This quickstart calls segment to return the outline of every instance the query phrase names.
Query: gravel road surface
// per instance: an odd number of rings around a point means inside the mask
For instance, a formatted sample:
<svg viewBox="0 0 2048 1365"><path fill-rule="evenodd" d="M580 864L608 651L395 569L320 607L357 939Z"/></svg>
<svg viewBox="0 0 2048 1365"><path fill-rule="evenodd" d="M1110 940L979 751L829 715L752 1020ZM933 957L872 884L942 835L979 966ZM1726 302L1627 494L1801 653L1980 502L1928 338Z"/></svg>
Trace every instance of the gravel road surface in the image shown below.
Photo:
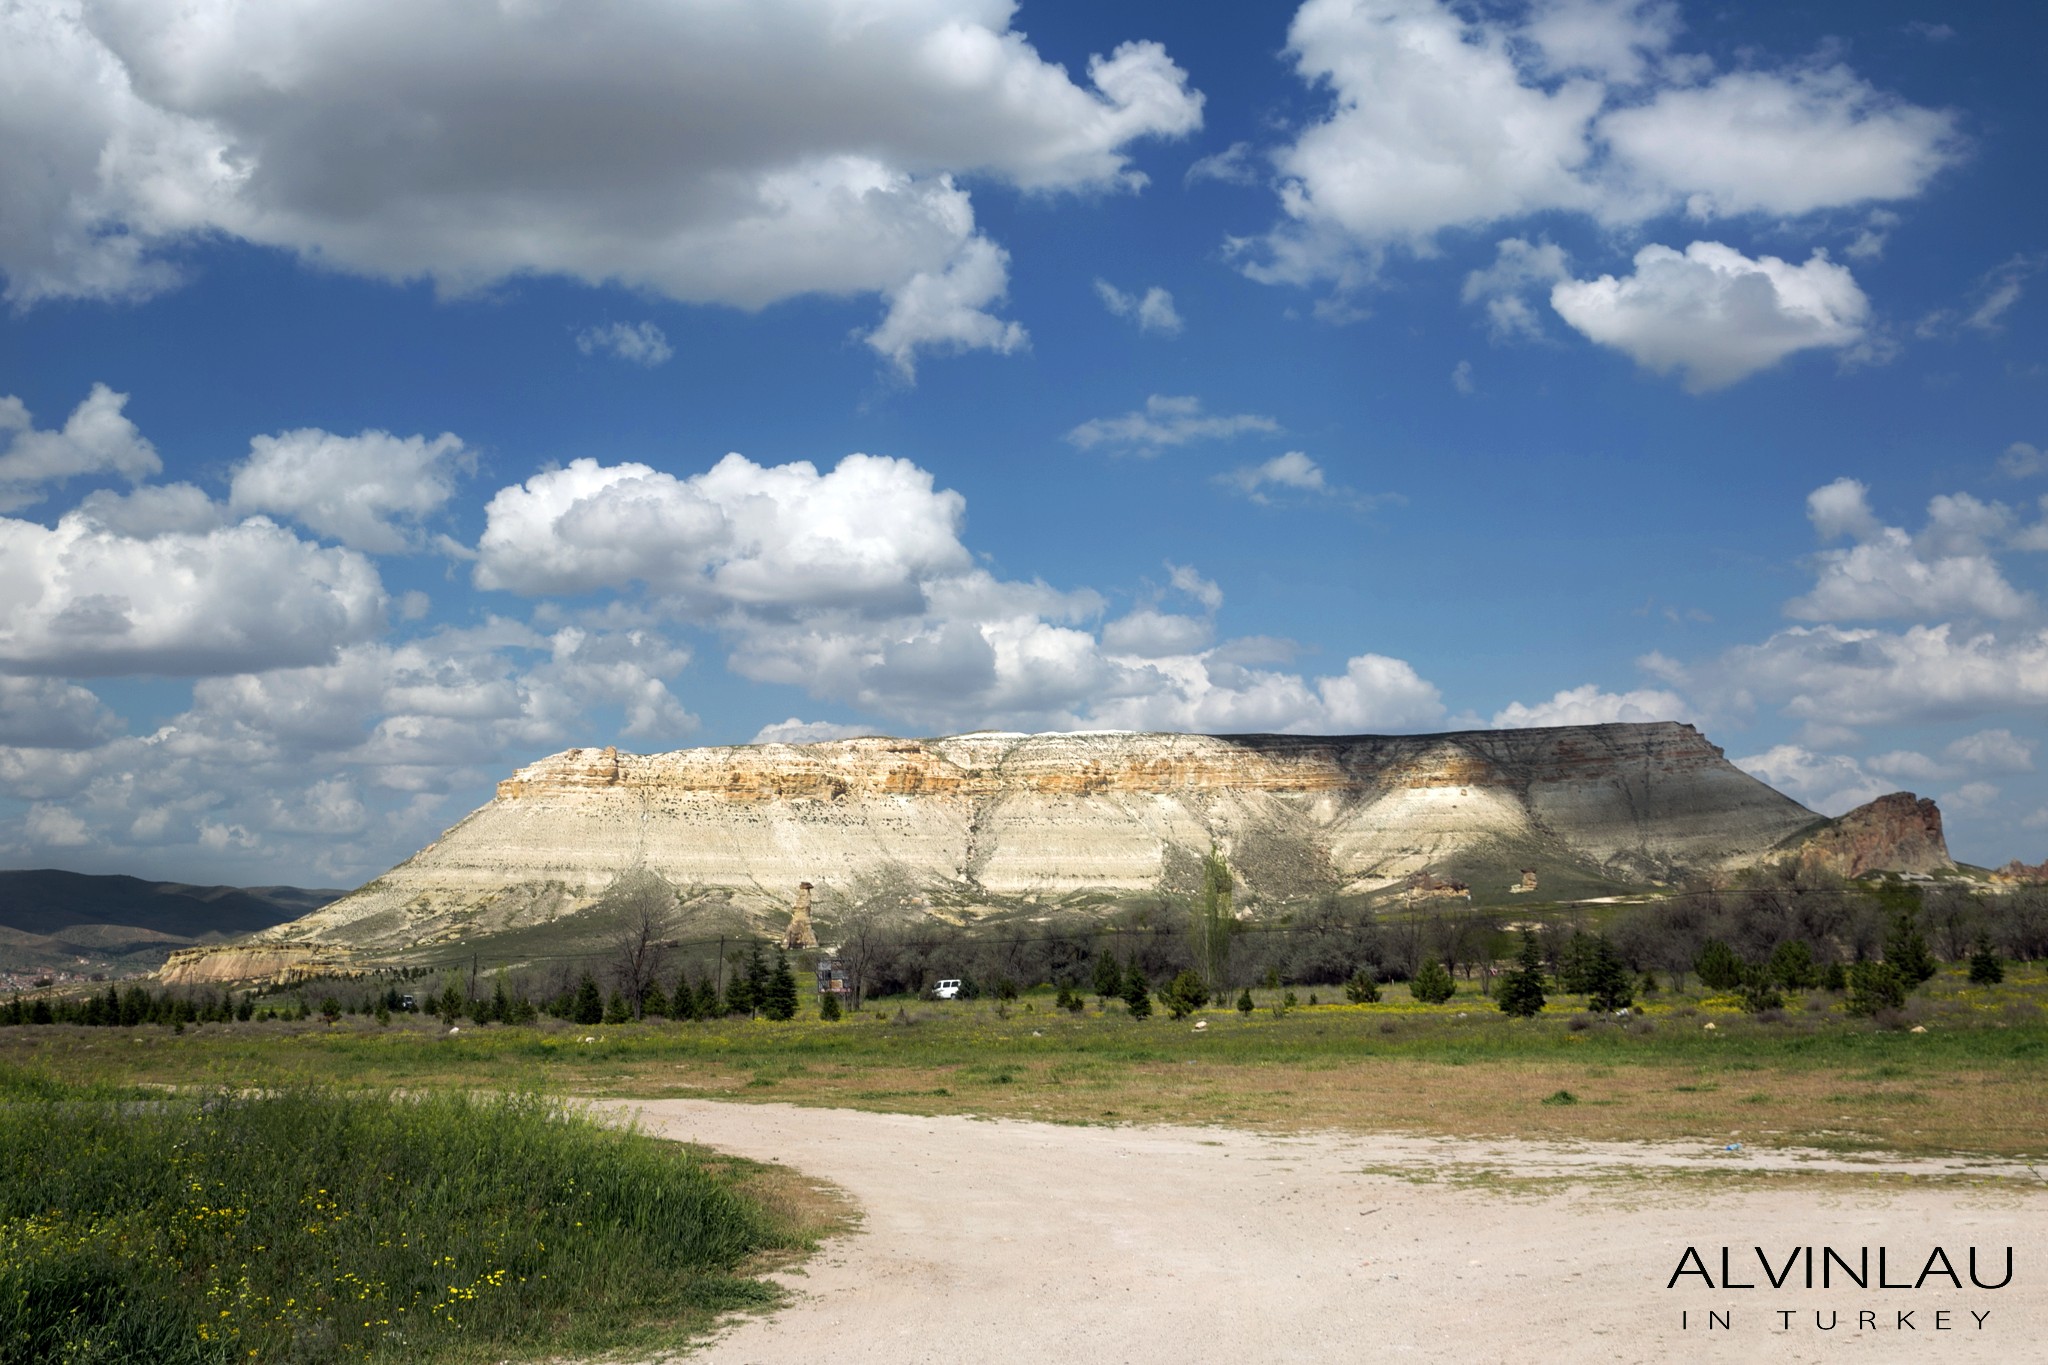
<svg viewBox="0 0 2048 1365"><path fill-rule="evenodd" d="M1280 1136L1201 1128L1097 1128L680 1100L610 1104L650 1132L788 1165L841 1186L862 1206L862 1224L785 1279L795 1298L777 1314L740 1321L690 1358L725 1365L847 1365L993 1361L1248 1365L1298 1361L2018 1361L2048 1358L2048 1184L2028 1166L1960 1162L1878 1162L1676 1145L1571 1144L1344 1135ZM1733 1189L1701 1174L1727 1169L1889 1172L1881 1188L1817 1180ZM1814 1246L1814 1289L1806 1289L1803 1253L1775 1291L1759 1268L1758 1245L1781 1271L1793 1248ZM1868 1289L1832 1270L1833 1287L1820 1288L1825 1245L1857 1264L1868 1247ZM1963 1284L1935 1274L1915 1289L1879 1287L1878 1247L1891 1285L1915 1281L1940 1246ZM2015 1270L2004 1289L1970 1285L1970 1248L1985 1284L2002 1279L2009 1245ZM1691 1246L1714 1285L1693 1274L1666 1288ZM1963 1171L1987 1178L1971 1185L1913 1183ZM1722 1287L1722 1247L1735 1279L1758 1288Z"/></svg>

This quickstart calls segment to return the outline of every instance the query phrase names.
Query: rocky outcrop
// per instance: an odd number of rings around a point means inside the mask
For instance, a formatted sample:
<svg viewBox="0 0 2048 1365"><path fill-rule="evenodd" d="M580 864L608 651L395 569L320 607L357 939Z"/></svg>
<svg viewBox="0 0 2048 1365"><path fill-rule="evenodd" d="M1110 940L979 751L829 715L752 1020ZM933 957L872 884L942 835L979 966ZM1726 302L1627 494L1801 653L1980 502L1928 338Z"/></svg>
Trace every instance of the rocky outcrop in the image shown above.
<svg viewBox="0 0 2048 1365"><path fill-rule="evenodd" d="M309 978L348 972L347 945L263 942L251 944L212 945L173 952L156 976L163 984L183 986L264 983L281 986Z"/></svg>
<svg viewBox="0 0 2048 1365"><path fill-rule="evenodd" d="M415 857L330 907L263 936L278 941L346 940L378 950L536 925L587 906L619 870L645 866L682 888L729 888L735 903L780 930L800 882L813 882L825 898L863 872L888 864L955 907L1087 891L1142 891L1185 881L1212 843L1224 849L1252 899L1393 887L1418 871L1453 874L1492 885L1536 864L1626 882L1749 863L1819 817L1737 769L1690 725L1654 723L1404 736L1207 736L1133 733L979 734L924 740L869 738L810 744L703 748L653 755L574 749L523 767L499 786L497 797Z"/></svg>
<svg viewBox="0 0 2048 1365"><path fill-rule="evenodd" d="M1934 800L1903 792L1882 796L1845 814L1803 839L1796 848L1802 867L1849 878L1858 878L1885 872L1928 875L1956 868L1945 844L1941 814Z"/></svg>
<svg viewBox="0 0 2048 1365"><path fill-rule="evenodd" d="M2048 858L2036 865L2030 865L2017 858L1989 873L1989 880L1996 886L2023 886L2048 884Z"/></svg>

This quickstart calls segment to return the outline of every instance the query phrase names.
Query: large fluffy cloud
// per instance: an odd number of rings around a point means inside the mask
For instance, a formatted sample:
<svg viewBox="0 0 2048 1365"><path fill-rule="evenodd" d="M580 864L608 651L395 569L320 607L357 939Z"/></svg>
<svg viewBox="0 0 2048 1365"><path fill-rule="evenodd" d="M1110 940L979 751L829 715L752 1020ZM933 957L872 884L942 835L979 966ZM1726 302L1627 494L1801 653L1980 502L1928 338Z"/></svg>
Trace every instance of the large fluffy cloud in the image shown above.
<svg viewBox="0 0 2048 1365"><path fill-rule="evenodd" d="M85 676L127 673L199 674L322 662L346 644L367 638L382 626L386 598L376 568L355 551L319 547L260 517L215 529L136 536L109 529L83 510L65 515L53 529L28 521L0 518L0 670Z"/></svg>
<svg viewBox="0 0 2048 1365"><path fill-rule="evenodd" d="M434 439L371 430L349 438L313 428L254 438L249 458L234 473L229 503L236 512L275 512L292 518L315 531L371 553L398 553L418 544L418 523L442 507L454 492L453 467L468 455L458 437L446 432Z"/></svg>
<svg viewBox="0 0 2048 1365"><path fill-rule="evenodd" d="M1032 191L1130 187L1140 182L1124 151L1137 138L1184 135L1200 124L1201 98L1157 43L1133 42L1090 60L1085 85L1043 58L1010 26L1007 0L760 0L744 5L376 0L361 4L30 0L0 13L0 164L12 210L0 223L0 261L11 298L136 295L168 283L165 250L186 237L218 231L382 278L428 277L457 290L532 271L623 282L680 299L756 307L801 293L882 294L891 308L873 344L901 364L921 345L1014 347L1021 334L985 312L1003 291L1002 253L979 234L958 174L988 175Z"/></svg>
<svg viewBox="0 0 2048 1365"><path fill-rule="evenodd" d="M1716 74L1708 58L1675 52L1676 7L1611 0L1553 0L1534 6L1525 23L1467 13L1442 0L1306 0L1292 22L1288 48L1304 81L1329 95L1329 109L1276 154L1283 222L1260 240L1241 244L1254 277L1300 284L1322 279L1356 285L1392 245L1427 253L1438 234L1553 211L1576 212L1608 224L1638 223L1661 213L1790 215L1915 195L1956 153L1953 116L1888 97L1840 64L1759 67Z"/></svg>
<svg viewBox="0 0 2048 1365"><path fill-rule="evenodd" d="M1342 672L1315 678L1256 665L1231 646L1210 644L1222 592L1187 565L1170 565L1169 592L1194 601L1205 614L1188 616L1150 600L1105 625L1100 593L1004 579L978 566L960 537L965 502L908 461L853 454L823 474L809 462L764 468L735 453L703 474L682 478L637 465L603 466L585 459L502 491L492 500L475 571L478 586L535 595L641 588L649 608L710 624L729 642L729 667L746 678L800 687L814 696L922 729L984 726L1239 729L1413 728L1442 716L1439 693L1404 661L1367 654L1349 660Z"/></svg>
<svg viewBox="0 0 2048 1365"><path fill-rule="evenodd" d="M905 460L854 454L823 475L809 462L766 468L734 453L703 474L682 479L638 464L603 466L586 458L501 491L490 501L475 574L477 585L531 594L576 593L639 582L662 596L711 608L846 605L880 609L917 604L920 576L965 569L970 559L958 536L965 501L956 493L934 489L931 475Z"/></svg>
<svg viewBox="0 0 2048 1365"><path fill-rule="evenodd" d="M1698 241L1681 252L1656 244L1637 251L1633 275L1558 282L1551 290L1551 305L1568 324L1595 342L1617 349L1656 373L1682 372L1687 390L1697 393L1725 387L1804 349L1845 349L1863 340L1869 303L1848 270L1819 253L1796 267L1772 255L1753 260L1720 243Z"/></svg>
<svg viewBox="0 0 2048 1365"><path fill-rule="evenodd" d="M1852 546L1824 550L1816 556L1818 575L1812 591L1786 604L1788 615L1814 621L1932 617L1956 615L2001 619L2021 616L2033 610L2032 598L2010 585L1990 552L1990 545L2005 538L2014 521L2008 508L1961 494L1936 497L1930 506L1928 525L1917 538L1898 527L1883 525L1869 507L1865 485L1844 477L1813 491L1808 500L1809 516L1823 539L1853 538Z"/></svg>

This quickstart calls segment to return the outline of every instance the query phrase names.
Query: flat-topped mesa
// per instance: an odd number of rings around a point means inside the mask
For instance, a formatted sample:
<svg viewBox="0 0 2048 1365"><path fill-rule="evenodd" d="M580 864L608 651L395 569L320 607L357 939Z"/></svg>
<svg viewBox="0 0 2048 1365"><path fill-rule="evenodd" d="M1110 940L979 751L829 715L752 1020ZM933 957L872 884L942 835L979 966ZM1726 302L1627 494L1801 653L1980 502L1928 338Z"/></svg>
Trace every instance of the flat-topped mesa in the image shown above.
<svg viewBox="0 0 2048 1365"><path fill-rule="evenodd" d="M1653 723L1395 736L984 733L920 740L873 737L799 745L765 744L634 755L611 749L573 749L518 769L492 800L401 866L325 910L265 935L289 941L347 940L371 951L540 925L588 906L622 869L647 868L679 887L728 890L731 904L776 933L790 921L795 886L813 882L823 905L857 877L886 866L962 914L1020 898L1187 889L1212 845L1228 856L1250 903L1394 887L1419 871L1502 889L1523 869L1541 868L1545 887L1611 886L1747 864L1819 823L1817 815L1737 769L1690 725Z"/></svg>
<svg viewBox="0 0 2048 1365"><path fill-rule="evenodd" d="M774 744L700 748L653 755L621 755L615 748L567 750L522 768L496 788L500 801L517 801L561 793L620 788L716 795L736 802L916 795L979 798L1022 794L1067 795L1245 792L1310 793L1393 787L1501 787L1605 779L1646 760L1668 775L1726 765L1723 753L1687 724L1660 723L1403 736L1207 736L1118 732L1029 735L988 733L924 740L871 737L800 745Z"/></svg>

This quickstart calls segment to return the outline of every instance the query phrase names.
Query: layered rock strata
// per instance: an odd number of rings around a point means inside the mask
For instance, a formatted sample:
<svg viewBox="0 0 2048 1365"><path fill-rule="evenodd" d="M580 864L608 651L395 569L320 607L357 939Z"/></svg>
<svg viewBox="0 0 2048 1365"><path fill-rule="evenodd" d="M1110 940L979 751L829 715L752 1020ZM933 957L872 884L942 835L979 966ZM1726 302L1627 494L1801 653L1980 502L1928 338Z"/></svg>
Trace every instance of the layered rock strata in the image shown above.
<svg viewBox="0 0 2048 1365"><path fill-rule="evenodd" d="M680 887L728 887L742 907L787 916L798 883L815 882L822 896L885 863L961 902L1085 891L1141 891L1172 883L1214 843L1227 853L1251 896L1277 899L1327 889L1375 889L1497 849L1515 871L1537 854L1619 881L1748 864L1820 820L1815 814L1736 768L1690 725L1652 723L1403 736L1208 736L1128 733L976 734L928 740L869 738L810 744L700 748L647 756L578 748L528 765L499 786L497 797L406 863L326 909L264 935L277 941L338 940L383 949L545 921L588 904L621 869L646 866Z"/></svg>
<svg viewBox="0 0 2048 1365"><path fill-rule="evenodd" d="M1884 871L1930 875L1956 868L1946 846L1941 814L1934 800L1903 792L1882 796L1845 814L1807 837L1799 849L1801 865L1853 879Z"/></svg>

